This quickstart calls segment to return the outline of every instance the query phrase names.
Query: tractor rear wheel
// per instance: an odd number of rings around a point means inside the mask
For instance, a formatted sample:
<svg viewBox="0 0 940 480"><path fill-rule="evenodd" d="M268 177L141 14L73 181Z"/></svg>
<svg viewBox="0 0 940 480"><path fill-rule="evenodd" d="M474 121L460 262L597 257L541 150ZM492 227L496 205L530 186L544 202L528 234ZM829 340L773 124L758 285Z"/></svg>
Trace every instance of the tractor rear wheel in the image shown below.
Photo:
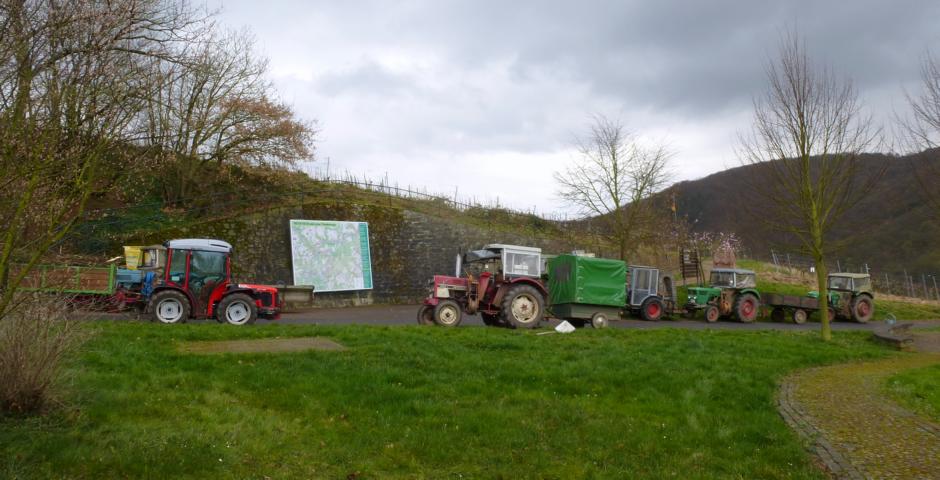
<svg viewBox="0 0 940 480"><path fill-rule="evenodd" d="M501 314L503 321L512 328L535 328L539 325L543 318L544 304L544 300L540 292L530 285L520 284L509 288L502 303Z"/></svg>
<svg viewBox="0 0 940 480"><path fill-rule="evenodd" d="M733 310L737 318L740 322L749 323L754 321L757 319L760 303L755 295L748 293L739 295L736 299Z"/></svg>
<svg viewBox="0 0 940 480"><path fill-rule="evenodd" d="M433 307L429 305L422 305L419 309L417 316L417 322L419 325L428 326L434 325Z"/></svg>
<svg viewBox="0 0 940 480"><path fill-rule="evenodd" d="M771 314L771 318L773 322L783 322L785 318L785 312L783 308L776 307L772 310Z"/></svg>
<svg viewBox="0 0 940 480"><path fill-rule="evenodd" d="M827 313L828 317L828 321L831 323L835 321L837 317L835 308L829 307L828 308Z"/></svg>
<svg viewBox="0 0 940 480"><path fill-rule="evenodd" d="M249 295L242 293L233 293L223 298L219 305L217 313L228 324L238 326L252 324L257 320L258 315L257 306L254 299Z"/></svg>
<svg viewBox="0 0 940 480"><path fill-rule="evenodd" d="M713 323L717 321L720 315L718 307L713 305L708 305L704 310L704 314L705 320L709 323Z"/></svg>
<svg viewBox="0 0 940 480"><path fill-rule="evenodd" d="M459 325L462 319L462 311L459 304L452 300L441 300L434 309L433 316L434 322L438 325L446 327L455 327Z"/></svg>
<svg viewBox="0 0 940 480"><path fill-rule="evenodd" d="M869 295L862 294L855 298L852 303L852 316L855 321L859 323L866 323L871 320L874 314L874 305L873 300Z"/></svg>
<svg viewBox="0 0 940 480"><path fill-rule="evenodd" d="M641 307L641 315L644 320L649 321L657 321L662 319L665 308L662 301L656 297L651 297L644 301Z"/></svg>
<svg viewBox="0 0 940 480"><path fill-rule="evenodd" d="M151 308L153 315L153 319L161 323L168 324L183 323L187 321L190 316L191 308L188 298L181 292L174 290L163 290L153 295L151 302Z"/></svg>

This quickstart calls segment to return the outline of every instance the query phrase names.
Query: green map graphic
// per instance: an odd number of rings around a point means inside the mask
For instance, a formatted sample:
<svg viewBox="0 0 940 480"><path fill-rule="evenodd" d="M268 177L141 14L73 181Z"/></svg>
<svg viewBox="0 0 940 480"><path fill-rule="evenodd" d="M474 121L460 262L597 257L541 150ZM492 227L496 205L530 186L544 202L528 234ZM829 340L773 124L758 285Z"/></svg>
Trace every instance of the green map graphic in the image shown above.
<svg viewBox="0 0 940 480"><path fill-rule="evenodd" d="M372 289L372 274L368 227L367 222L349 222L302 220L291 220L290 224L294 285L313 285L316 292L342 291Z"/></svg>

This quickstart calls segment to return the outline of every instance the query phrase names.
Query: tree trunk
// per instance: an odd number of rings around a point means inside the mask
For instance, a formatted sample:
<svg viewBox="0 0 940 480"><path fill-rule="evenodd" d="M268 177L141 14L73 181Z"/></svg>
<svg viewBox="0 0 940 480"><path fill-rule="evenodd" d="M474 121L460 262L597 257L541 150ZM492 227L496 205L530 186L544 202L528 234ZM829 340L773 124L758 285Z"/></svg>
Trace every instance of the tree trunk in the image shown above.
<svg viewBox="0 0 940 480"><path fill-rule="evenodd" d="M827 268L823 259L820 257L815 259L815 266L818 284L817 289L819 293L819 307L821 331L821 336L824 341L831 341L832 337L831 328L828 312L829 305L828 298L828 292L827 279L828 275Z"/></svg>

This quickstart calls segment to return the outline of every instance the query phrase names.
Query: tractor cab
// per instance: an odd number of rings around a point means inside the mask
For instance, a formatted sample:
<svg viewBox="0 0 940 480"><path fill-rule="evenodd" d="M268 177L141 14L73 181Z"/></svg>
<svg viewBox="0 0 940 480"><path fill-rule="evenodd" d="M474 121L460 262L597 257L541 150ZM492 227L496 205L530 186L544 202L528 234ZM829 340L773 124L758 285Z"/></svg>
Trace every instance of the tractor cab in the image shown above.
<svg viewBox="0 0 940 480"><path fill-rule="evenodd" d="M277 318L280 308L277 288L272 286L240 284L235 283L232 278L231 263L232 246L225 241L208 239L182 239L165 242L166 260L165 266L156 283L148 306L156 321L163 323L185 322L188 318L215 318L219 321L237 325L253 323L258 316Z"/></svg>
<svg viewBox="0 0 940 480"><path fill-rule="evenodd" d="M655 267L628 265L627 302L626 309L641 316L645 320L651 321L660 319L664 316L670 315L675 309L675 290L671 275L662 275L659 269Z"/></svg>
<svg viewBox="0 0 940 480"><path fill-rule="evenodd" d="M751 288L756 288L756 275L754 271L735 269L714 269L711 271L710 286L714 288L732 288L736 289Z"/></svg>
<svg viewBox="0 0 940 480"><path fill-rule="evenodd" d="M649 297L658 295L659 279L659 270L653 267L635 266L628 266L629 271L628 278L628 304L638 306Z"/></svg>
<svg viewBox="0 0 940 480"><path fill-rule="evenodd" d="M477 277L484 272L488 272L494 276L499 276L507 280L520 277L540 278L542 269L541 249L530 247L500 244L484 245L483 249L471 251L458 258L457 271L455 276L461 277L468 273Z"/></svg>
<svg viewBox="0 0 940 480"><path fill-rule="evenodd" d="M845 273L833 273L828 276L828 289L838 291L857 293L872 293L871 277L867 274Z"/></svg>

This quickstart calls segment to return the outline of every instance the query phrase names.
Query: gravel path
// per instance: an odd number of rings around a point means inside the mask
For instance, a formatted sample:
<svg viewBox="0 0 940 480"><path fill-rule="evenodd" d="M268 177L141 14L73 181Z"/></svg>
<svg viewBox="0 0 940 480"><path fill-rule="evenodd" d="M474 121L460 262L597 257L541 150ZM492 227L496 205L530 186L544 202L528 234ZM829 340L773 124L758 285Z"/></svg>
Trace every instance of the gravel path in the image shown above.
<svg viewBox="0 0 940 480"><path fill-rule="evenodd" d="M929 353L905 354L882 361L846 364L810 369L788 377L782 384L779 400L781 414L793 428L813 443L818 456L837 478L854 479L940 479L940 426L903 408L882 394L882 386L887 377L901 371L940 363L940 348ZM919 343L933 351L940 334L922 334L934 338Z"/></svg>

